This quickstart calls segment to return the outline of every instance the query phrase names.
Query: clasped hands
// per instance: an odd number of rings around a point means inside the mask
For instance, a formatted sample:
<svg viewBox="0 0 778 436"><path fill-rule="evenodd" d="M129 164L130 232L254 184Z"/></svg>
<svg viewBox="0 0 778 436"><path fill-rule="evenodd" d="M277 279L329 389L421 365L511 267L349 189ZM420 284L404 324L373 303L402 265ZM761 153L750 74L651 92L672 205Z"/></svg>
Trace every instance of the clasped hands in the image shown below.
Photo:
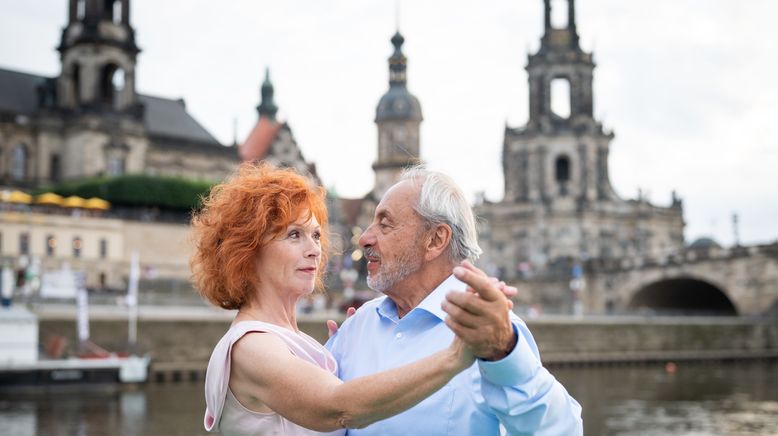
<svg viewBox="0 0 778 436"><path fill-rule="evenodd" d="M467 261L463 261L460 265L454 268L454 275L468 285L466 292L450 291L440 306L448 315L445 321L447 326L470 348L475 356L483 360L491 361L504 359L514 348L518 339L508 315L514 304L509 298L517 294L517 289L490 277Z"/></svg>

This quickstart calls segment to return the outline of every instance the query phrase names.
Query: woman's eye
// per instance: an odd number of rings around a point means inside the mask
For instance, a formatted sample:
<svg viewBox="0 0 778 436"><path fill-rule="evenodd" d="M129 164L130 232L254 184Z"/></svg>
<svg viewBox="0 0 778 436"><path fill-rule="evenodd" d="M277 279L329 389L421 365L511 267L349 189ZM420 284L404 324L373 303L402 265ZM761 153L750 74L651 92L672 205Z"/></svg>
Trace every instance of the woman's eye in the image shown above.
<svg viewBox="0 0 778 436"><path fill-rule="evenodd" d="M319 232L314 232L313 235L314 240L318 240L317 241L321 239L321 233Z"/></svg>
<svg viewBox="0 0 778 436"><path fill-rule="evenodd" d="M288 237L292 239L297 239L299 236L299 231L295 230L288 232Z"/></svg>

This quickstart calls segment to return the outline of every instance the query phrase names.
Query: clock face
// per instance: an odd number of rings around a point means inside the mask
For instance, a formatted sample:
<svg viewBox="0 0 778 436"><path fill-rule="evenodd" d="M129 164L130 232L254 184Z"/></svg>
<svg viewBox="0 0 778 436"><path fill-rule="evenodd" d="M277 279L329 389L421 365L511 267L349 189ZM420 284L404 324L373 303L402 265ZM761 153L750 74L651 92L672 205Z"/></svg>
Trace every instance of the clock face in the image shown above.
<svg viewBox="0 0 778 436"><path fill-rule="evenodd" d="M393 137L395 141L403 141L407 138L406 131L403 129L398 129L393 132Z"/></svg>

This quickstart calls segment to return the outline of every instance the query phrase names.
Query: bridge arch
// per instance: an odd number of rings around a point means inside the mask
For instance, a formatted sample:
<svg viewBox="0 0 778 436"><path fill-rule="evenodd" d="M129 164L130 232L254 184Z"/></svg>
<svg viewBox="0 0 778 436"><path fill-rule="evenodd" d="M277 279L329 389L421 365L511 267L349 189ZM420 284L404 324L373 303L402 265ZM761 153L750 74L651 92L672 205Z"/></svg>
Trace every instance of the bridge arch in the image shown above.
<svg viewBox="0 0 778 436"><path fill-rule="evenodd" d="M643 286L634 293L627 306L630 311L644 311L649 310L657 314L678 315L706 315L733 316L738 314L735 304L721 288L705 280L691 277L679 277L659 280Z"/></svg>

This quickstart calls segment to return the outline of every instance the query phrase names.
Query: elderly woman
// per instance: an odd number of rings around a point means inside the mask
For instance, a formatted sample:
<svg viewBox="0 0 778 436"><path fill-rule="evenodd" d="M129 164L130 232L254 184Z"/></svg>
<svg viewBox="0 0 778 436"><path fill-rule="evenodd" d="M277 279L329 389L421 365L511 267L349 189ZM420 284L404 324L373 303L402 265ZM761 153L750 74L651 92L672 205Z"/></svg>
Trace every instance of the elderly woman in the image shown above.
<svg viewBox="0 0 778 436"><path fill-rule="evenodd" d="M192 222L197 247L192 262L194 282L202 295L218 307L239 310L230 328L214 349L208 367L205 384L206 398L205 428L228 434L314 435L323 432L345 433L345 428L358 428L393 415L411 407L443 386L455 375L472 364L474 359L469 350L456 338L448 348L411 364L344 383L337 378L337 365L331 354L319 343L298 329L296 318L296 303L320 286L327 250L327 215L322 188L312 186L308 180L291 170L276 169L268 165L243 164L232 178L214 187Z"/></svg>

